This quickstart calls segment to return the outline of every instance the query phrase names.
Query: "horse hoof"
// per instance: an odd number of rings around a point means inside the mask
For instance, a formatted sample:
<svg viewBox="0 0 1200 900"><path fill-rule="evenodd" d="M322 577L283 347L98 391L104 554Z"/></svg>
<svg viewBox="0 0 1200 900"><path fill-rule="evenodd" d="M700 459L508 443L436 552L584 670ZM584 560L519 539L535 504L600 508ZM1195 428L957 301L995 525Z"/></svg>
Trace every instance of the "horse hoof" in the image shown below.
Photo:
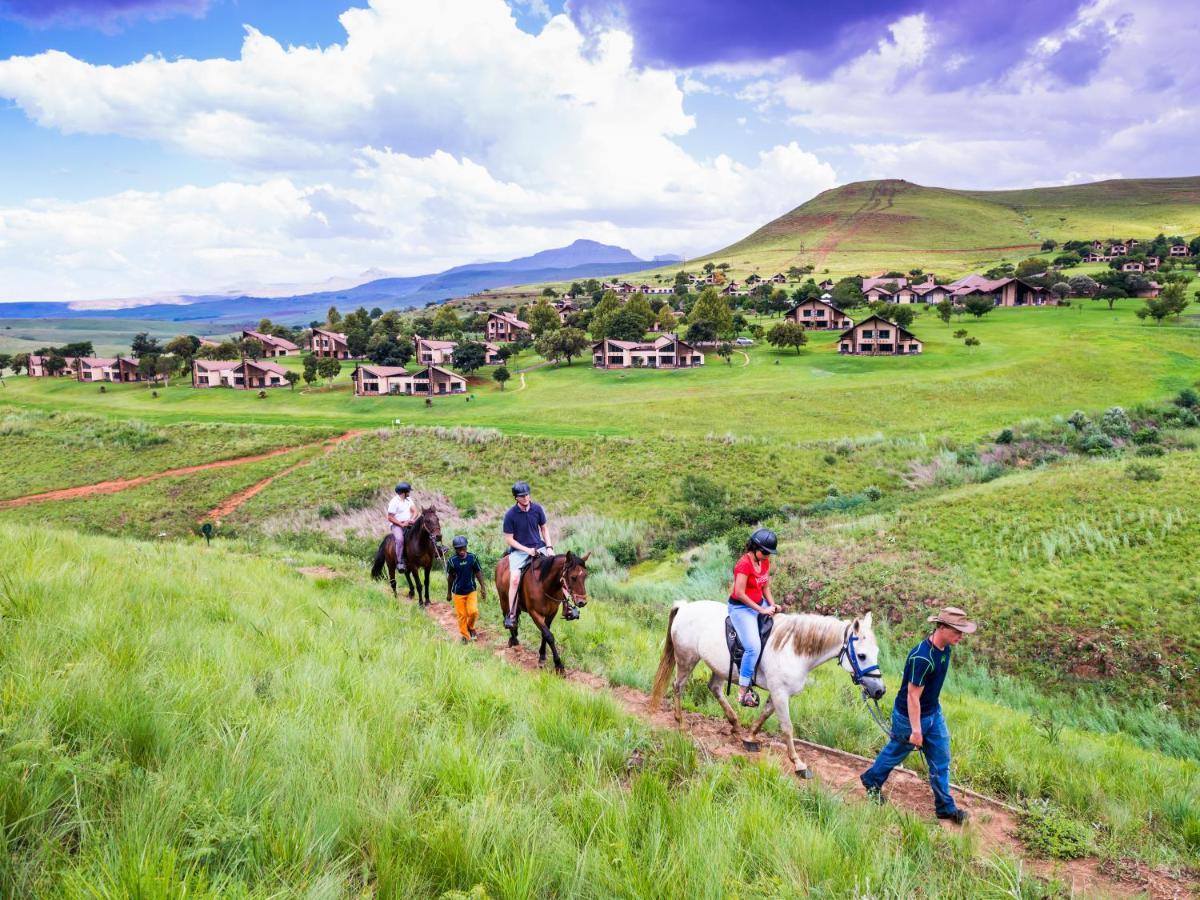
<svg viewBox="0 0 1200 900"><path fill-rule="evenodd" d="M811 780L814 776L814 774L810 768L807 767L802 770L796 770L796 777L802 780Z"/></svg>
<svg viewBox="0 0 1200 900"><path fill-rule="evenodd" d="M510 648L519 646L519 640L515 637L510 637L508 641L508 645Z"/></svg>

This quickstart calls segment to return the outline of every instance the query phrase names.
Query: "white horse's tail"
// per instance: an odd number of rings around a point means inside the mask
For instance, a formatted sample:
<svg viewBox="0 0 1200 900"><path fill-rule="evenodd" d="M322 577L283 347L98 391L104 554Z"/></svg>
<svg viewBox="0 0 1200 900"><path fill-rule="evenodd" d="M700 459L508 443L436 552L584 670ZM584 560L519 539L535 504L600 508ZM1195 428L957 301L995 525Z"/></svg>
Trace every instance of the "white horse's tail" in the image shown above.
<svg viewBox="0 0 1200 900"><path fill-rule="evenodd" d="M664 645L650 696L650 709L657 709L663 698L667 686L675 668L675 650L672 635L672 627L676 616L685 601L677 601L673 606L669 615L668 624Z"/></svg>

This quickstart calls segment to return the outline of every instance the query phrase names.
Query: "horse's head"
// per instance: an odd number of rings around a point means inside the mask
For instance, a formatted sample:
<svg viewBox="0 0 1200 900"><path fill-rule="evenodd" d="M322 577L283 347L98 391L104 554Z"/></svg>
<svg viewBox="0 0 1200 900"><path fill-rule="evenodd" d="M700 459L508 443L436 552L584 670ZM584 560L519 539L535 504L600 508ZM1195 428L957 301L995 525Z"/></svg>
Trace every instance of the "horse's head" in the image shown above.
<svg viewBox="0 0 1200 900"><path fill-rule="evenodd" d="M433 506L422 508L420 515L417 521L418 526L424 530L435 543L440 545L442 540L442 533L439 519Z"/></svg>
<svg viewBox="0 0 1200 900"><path fill-rule="evenodd" d="M579 609L587 605L586 582L588 571L586 564L591 552L580 557L569 550L566 555L562 576L562 582L564 597L564 618L571 620L579 619Z"/></svg>
<svg viewBox="0 0 1200 900"><path fill-rule="evenodd" d="M877 700L883 696L886 690L878 663L879 648L872 626L872 613L868 611L864 616L854 619L847 631L845 641L838 658L840 664L851 676L855 684L861 686L871 699Z"/></svg>

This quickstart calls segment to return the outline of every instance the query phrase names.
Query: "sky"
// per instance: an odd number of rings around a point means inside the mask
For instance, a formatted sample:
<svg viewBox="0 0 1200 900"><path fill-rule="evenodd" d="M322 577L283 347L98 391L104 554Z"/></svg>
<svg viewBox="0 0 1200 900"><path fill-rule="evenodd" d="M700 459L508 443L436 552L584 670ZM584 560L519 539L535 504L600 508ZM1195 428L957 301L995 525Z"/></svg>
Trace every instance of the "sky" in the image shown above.
<svg viewBox="0 0 1200 900"><path fill-rule="evenodd" d="M419 274L466 262L517 257L583 237L624 246L643 256L702 253L733 241L824 190L859 179L901 178L927 185L981 189L1057 185L1112 178L1199 175L1200 6L1163 0L848 0L566 0L0 0L0 300L80 300L323 282L370 273Z"/></svg>

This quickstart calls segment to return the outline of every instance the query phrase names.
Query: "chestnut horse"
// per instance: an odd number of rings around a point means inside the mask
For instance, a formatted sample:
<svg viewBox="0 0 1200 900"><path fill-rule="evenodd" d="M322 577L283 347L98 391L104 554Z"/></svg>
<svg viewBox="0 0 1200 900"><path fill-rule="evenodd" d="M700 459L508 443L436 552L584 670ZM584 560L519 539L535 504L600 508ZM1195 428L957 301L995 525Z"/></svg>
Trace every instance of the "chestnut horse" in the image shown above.
<svg viewBox="0 0 1200 900"><path fill-rule="evenodd" d="M441 561L445 558L441 546L442 533L438 517L433 507L422 508L419 518L406 529L403 551L405 565L404 574L410 599L414 597L414 578L416 585L416 598L420 606L427 607L430 603L429 584L430 572L435 560ZM398 563L394 538L390 533L384 537L378 548L372 568L372 578L382 581L385 564L388 570L388 580L395 596L397 591L396 572ZM424 585L422 590L421 569L424 573Z"/></svg>
<svg viewBox="0 0 1200 900"><path fill-rule="evenodd" d="M579 619L579 609L587 604L586 581L588 573L586 562L591 553L580 557L571 552L552 556L535 558L528 563L523 573L517 596L516 616L522 611L527 612L541 634L541 644L539 650L539 665L545 666L546 646L550 647L556 672L562 674L565 670L550 627L561 604L564 608L564 618L569 621ZM509 558L506 554L496 563L495 582L503 616L508 615L509 569ZM519 645L517 622L510 631L509 647Z"/></svg>

